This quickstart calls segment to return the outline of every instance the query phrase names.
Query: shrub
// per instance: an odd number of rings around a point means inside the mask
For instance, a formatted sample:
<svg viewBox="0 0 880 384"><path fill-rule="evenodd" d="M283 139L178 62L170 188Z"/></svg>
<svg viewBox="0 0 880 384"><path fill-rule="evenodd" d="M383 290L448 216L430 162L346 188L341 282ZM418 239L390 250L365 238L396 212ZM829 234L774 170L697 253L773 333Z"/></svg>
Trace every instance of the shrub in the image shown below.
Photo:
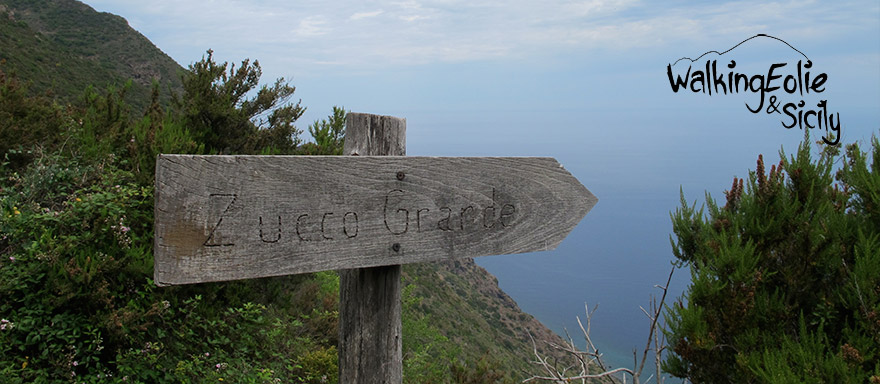
<svg viewBox="0 0 880 384"><path fill-rule="evenodd" d="M5 180L0 211L0 294L0 316L15 324L14 328L1 332L0 354L4 363L0 368L27 381L75 376L86 373L95 375L106 374L116 346L125 341L128 330L146 327L152 317L158 314L158 306L139 295L148 283L144 277L152 266L150 256L152 190L131 183L131 174L113 168L111 164L100 167L80 164L64 157L49 156L39 159L21 176L14 174Z"/></svg>
<svg viewBox="0 0 880 384"><path fill-rule="evenodd" d="M0 376L3 382L210 382L270 383L317 383L335 379L338 282L322 274L156 289L152 281L153 168L157 153L203 153L206 145L185 127L186 119L177 111L163 112L155 85L151 107L142 115L133 112L124 101L129 85L100 91L88 88L78 105L61 108L47 98L26 95L23 85L0 75L0 137L11 138L2 142L0 162ZM238 143L252 143L255 151L263 146L293 151L292 123L301 111L296 103L269 115L271 127L248 138L227 138ZM257 111L276 105L278 92L289 97L293 89L280 82L247 103L228 107ZM39 128L40 135L24 135L30 127Z"/></svg>
<svg viewBox="0 0 880 384"><path fill-rule="evenodd" d="M672 352L664 363L664 370L695 382L863 382L880 376L880 213L880 143L874 138L871 167L857 145L850 145L842 158L835 147L826 147L814 162L806 139L792 158L781 153L782 160L767 173L762 155L747 180L735 178L722 207L707 195L708 215L683 201L672 217L677 241L673 241L674 256L690 266L692 281L682 301L672 306L667 314L668 338ZM841 158L843 163L835 177L834 168Z"/></svg>

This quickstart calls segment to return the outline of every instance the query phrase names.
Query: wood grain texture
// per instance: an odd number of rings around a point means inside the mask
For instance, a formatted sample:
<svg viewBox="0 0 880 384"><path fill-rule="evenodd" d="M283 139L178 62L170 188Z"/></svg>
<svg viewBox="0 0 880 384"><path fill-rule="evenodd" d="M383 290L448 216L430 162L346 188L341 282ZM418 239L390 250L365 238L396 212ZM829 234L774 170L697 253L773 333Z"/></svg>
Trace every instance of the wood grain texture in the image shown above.
<svg viewBox="0 0 880 384"><path fill-rule="evenodd" d="M344 154L354 156L406 156L406 120L402 118L360 113L349 113L346 118L346 130L344 144Z"/></svg>
<svg viewBox="0 0 880 384"><path fill-rule="evenodd" d="M402 382L402 324L401 265L359 268L340 271L340 286L339 339L338 350L340 383L384 383L389 384Z"/></svg>
<svg viewBox="0 0 880 384"><path fill-rule="evenodd" d="M402 380L402 327L401 264L340 270L340 293L338 361L340 383L369 383L400 384ZM392 155L401 156L405 155L406 120L401 118L353 113L349 113L346 120L345 155Z"/></svg>
<svg viewBox="0 0 880 384"><path fill-rule="evenodd" d="M598 200L553 158L477 158L338 156L217 156L161 155L157 163L155 274L157 284L178 284L239 279L469 257L539 251L555 248Z"/></svg>

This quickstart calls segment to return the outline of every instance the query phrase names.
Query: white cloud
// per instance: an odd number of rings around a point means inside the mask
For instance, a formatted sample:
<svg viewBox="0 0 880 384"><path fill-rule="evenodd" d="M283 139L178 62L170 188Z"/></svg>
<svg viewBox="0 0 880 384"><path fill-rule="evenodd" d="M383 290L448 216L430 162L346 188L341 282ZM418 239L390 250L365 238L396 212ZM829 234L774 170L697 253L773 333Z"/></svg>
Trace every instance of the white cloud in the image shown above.
<svg viewBox="0 0 880 384"><path fill-rule="evenodd" d="M378 16L385 12L382 10L375 10L377 11L361 12L355 13L350 16L348 20L358 20L377 17Z"/></svg>
<svg viewBox="0 0 880 384"><path fill-rule="evenodd" d="M322 16L309 16L299 21L299 26L293 31L297 36L304 37L316 37L330 33L330 28L326 26L328 22L326 18Z"/></svg>
<svg viewBox="0 0 880 384"><path fill-rule="evenodd" d="M417 15L407 15L405 16L399 16L399 19L404 21L407 22L413 22L419 20L425 19L429 18L427 16Z"/></svg>
<svg viewBox="0 0 880 384"><path fill-rule="evenodd" d="M216 0L209 2L181 0L157 0L149 2L134 0L85 0L100 10L107 10L138 21L135 26L162 48L184 64L195 59L209 47L220 53L225 50L244 55L266 55L261 51L295 53L297 62L306 67L318 63L336 63L353 68L445 62L459 62L504 58L515 59L570 52L587 52L594 49L623 51L642 48L665 49L686 45L717 50L719 42L735 42L756 33L767 33L782 37L833 40L876 25L880 7L872 1L851 4L789 1L767 2L752 0L717 3L668 4L623 0L494 1L479 3L461 0L426 0L347 2L302 1L293 8L284 0Z"/></svg>

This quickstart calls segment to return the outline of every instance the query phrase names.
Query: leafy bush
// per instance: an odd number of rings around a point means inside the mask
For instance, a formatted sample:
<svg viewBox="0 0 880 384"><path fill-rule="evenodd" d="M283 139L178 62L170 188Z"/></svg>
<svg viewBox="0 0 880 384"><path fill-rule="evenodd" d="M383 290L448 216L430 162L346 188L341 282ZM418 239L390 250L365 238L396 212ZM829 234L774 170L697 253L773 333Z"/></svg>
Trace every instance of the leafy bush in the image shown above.
<svg viewBox="0 0 880 384"><path fill-rule="evenodd" d="M0 354L5 362L0 368L28 382L74 376L82 373L105 374L117 344L124 343L129 330L143 328L159 312L155 303L145 302L137 295L148 283L145 277L150 268L151 214L152 190L130 183L131 175L108 166L100 167L79 164L63 157L52 156L40 159L21 176L14 174L7 179L1 196L0 231L2 260L0 267L0 315L16 325L13 329L1 333Z"/></svg>
<svg viewBox="0 0 880 384"><path fill-rule="evenodd" d="M338 280L322 274L156 289L152 281L153 170L156 153L203 153L206 147L189 129L179 111L164 111L155 85L151 106L141 115L133 112L124 100L130 84L101 91L89 88L77 105L61 108L48 98L26 94L26 85L4 76L0 82L1 112L0 137L11 138L0 159L0 298L0 375L4 382L178 382L317 383L336 381L336 339ZM266 137L265 145L280 148L291 143L288 136L281 147L259 129L254 137ZM33 127L41 135L25 135Z"/></svg>
<svg viewBox="0 0 880 384"><path fill-rule="evenodd" d="M110 159L99 165L84 165L63 156L40 157L25 173L5 178L0 213L0 305L0 376L26 382L105 382L114 379L133 383L226 381L247 383L325 382L320 378L335 375L335 340L326 338L328 327L336 327L335 292L326 288L326 277L301 276L255 281L157 289L148 277L152 274L152 188L137 185L131 172L118 169Z"/></svg>
<svg viewBox="0 0 880 384"><path fill-rule="evenodd" d="M847 148L845 156L840 156L836 147L826 147L815 161L811 158L808 138L790 159L781 153L782 160L766 173L762 156L747 180L735 178L722 207L707 195L708 216L685 201L673 216L673 228L678 240L672 244L675 256L690 266L692 279L684 300L671 307L667 317L671 354L664 363L664 370L695 382L863 382L880 379L880 205L880 141L873 139L873 161L868 167L867 156L854 144ZM842 160L842 165L835 178L834 166Z"/></svg>

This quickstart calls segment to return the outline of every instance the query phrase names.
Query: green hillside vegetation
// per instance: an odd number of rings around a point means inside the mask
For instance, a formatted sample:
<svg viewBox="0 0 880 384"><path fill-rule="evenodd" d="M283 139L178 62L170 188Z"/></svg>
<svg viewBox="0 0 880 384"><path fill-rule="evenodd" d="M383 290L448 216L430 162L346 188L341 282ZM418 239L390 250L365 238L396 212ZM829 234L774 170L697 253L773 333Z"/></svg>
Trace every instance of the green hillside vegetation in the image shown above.
<svg viewBox="0 0 880 384"><path fill-rule="evenodd" d="M21 78L33 83L29 90L33 94L50 92L62 102L71 102L90 85L100 90L114 84L119 87L129 81L133 82L125 100L137 110L143 110L149 104L151 84L155 80L160 82L164 102L171 95L167 90L181 91L180 75L183 68L153 45L150 41L130 27L124 18L107 13L99 13L77 1L39 0L0 0L0 61L6 60L5 72L14 72Z"/></svg>
<svg viewBox="0 0 880 384"><path fill-rule="evenodd" d="M51 12L85 7L74 1L2 2L9 9L17 6L14 20L4 19L2 27L21 32L30 27L54 33L17 37L16 44L46 44L43 57L32 64L0 63L0 376L4 383L59 382L191 383L224 381L238 383L333 383L337 373L338 276L331 272L244 281L158 288L152 282L153 169L157 153L341 154L345 109L335 107L328 117L307 127L314 142L304 143L295 124L304 108L293 100L294 87L282 80L260 87L260 65L246 60L233 70L225 63L215 63L210 52L179 76L179 92L161 86L164 76L148 89L142 109L129 102L138 82L90 85L55 70L42 71L43 63L59 63L61 68L80 57L73 49L55 49L52 44L77 46L79 41L66 31L85 27L75 23L65 27L35 20L52 20ZM544 342L561 340L529 315L522 313L488 273L468 259L447 263L415 265L404 267L404 376L407 383L477 383L514 382L528 375L532 346L527 333L534 334L543 355L553 355ZM80 23L93 23L91 16L127 25L121 18L86 10ZM124 81L109 49L102 67ZM81 32L91 41L113 40L96 32ZM78 53L97 49L90 43L82 43Z"/></svg>
<svg viewBox="0 0 880 384"><path fill-rule="evenodd" d="M498 376L509 376L521 380L534 374L537 366L527 363L534 360L529 333L533 336L542 356L550 356L562 364L565 353L548 348L548 341L563 346L561 339L532 316L521 311L513 300L499 288L496 278L477 265L471 258L437 264L410 264L403 267L404 283L403 343L404 349L405 381L413 383L447 383L445 368L436 362L447 360L459 361L451 367L457 376L453 382L490 383ZM500 379L496 382L508 382Z"/></svg>

